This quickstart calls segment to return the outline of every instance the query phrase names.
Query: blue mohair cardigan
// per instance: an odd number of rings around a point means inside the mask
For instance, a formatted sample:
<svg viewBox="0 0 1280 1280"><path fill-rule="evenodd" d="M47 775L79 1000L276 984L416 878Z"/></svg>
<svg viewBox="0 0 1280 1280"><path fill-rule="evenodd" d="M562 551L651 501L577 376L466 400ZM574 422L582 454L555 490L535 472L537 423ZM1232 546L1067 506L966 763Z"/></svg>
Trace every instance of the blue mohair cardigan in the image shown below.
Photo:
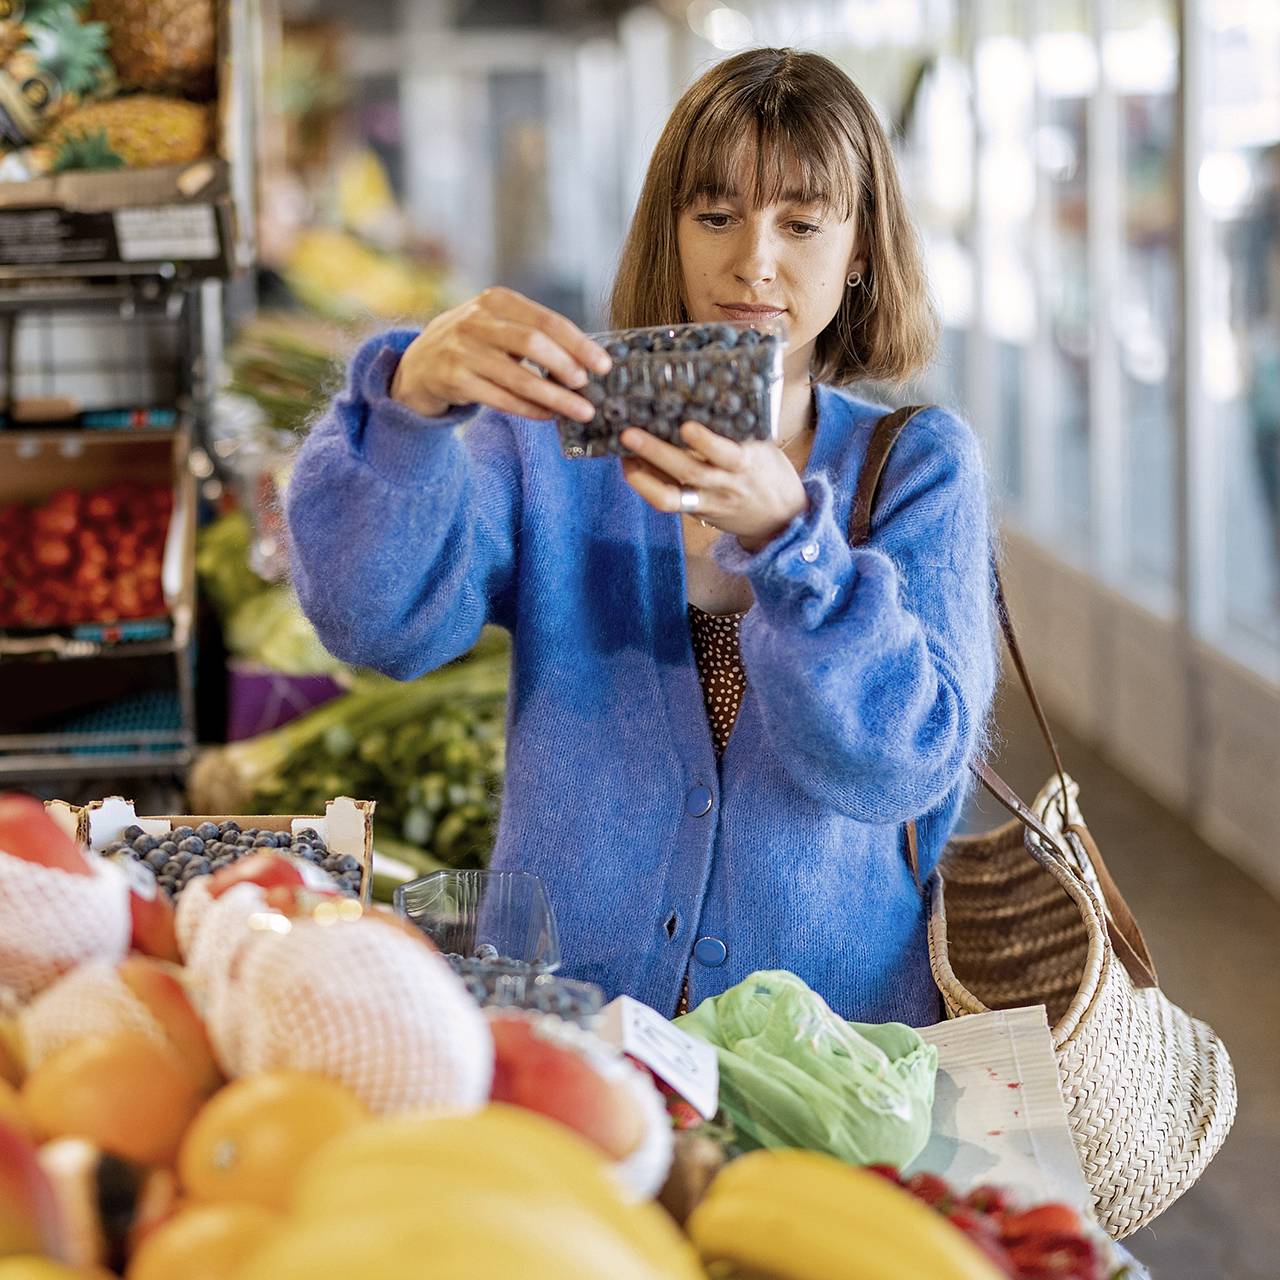
<svg viewBox="0 0 1280 1280"><path fill-rule="evenodd" d="M609 998L624 991L671 1016L688 967L691 1006L759 969L793 970L848 1018L929 1024L942 1014L928 964L925 903L906 862L903 821L917 817L922 877L933 869L968 791L967 761L980 749L997 671L987 505L981 450L970 428L938 408L917 416L899 438L882 478L869 546L851 550L846 538L852 496L873 423L885 410L827 386L816 387L816 436L804 478L811 508L755 555L727 534L712 549L721 568L748 576L756 601L740 625L747 689L722 761L714 753L689 634L681 520L654 510L625 483L617 458L565 460L553 424L470 407L428 421L388 397L389 382L412 331L394 331L367 342L354 357L346 386L303 444L286 496L294 579L305 612L335 656L409 680L469 650L487 621L513 633L505 788L492 865L541 875L560 925L565 975L600 983Z"/></svg>

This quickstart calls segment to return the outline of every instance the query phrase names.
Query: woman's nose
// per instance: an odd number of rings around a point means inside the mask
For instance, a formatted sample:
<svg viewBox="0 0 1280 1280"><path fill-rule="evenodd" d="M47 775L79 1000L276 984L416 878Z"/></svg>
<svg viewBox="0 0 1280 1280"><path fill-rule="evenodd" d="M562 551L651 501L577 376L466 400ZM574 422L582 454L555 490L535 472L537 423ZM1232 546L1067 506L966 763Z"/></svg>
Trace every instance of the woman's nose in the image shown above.
<svg viewBox="0 0 1280 1280"><path fill-rule="evenodd" d="M762 232L751 233L748 229L743 236L739 254L734 266L735 277L747 288L755 288L772 281L776 272L776 265L767 235Z"/></svg>

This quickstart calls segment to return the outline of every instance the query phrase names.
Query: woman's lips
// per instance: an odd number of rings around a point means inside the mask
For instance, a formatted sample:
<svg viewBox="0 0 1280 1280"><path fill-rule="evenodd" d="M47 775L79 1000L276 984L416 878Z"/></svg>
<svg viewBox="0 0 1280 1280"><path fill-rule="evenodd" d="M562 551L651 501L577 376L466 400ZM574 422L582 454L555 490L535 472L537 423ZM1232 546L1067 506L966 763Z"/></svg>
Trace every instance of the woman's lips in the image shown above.
<svg viewBox="0 0 1280 1280"><path fill-rule="evenodd" d="M785 308L765 306L730 304L716 304L719 309L732 316L742 319L763 319L772 318L785 313Z"/></svg>

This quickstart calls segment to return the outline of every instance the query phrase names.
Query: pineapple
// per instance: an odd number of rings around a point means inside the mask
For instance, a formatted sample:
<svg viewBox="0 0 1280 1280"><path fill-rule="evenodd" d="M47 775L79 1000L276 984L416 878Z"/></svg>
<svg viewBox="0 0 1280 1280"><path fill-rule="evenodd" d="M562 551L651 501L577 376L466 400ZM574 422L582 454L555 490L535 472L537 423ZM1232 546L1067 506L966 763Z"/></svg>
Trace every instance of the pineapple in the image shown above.
<svg viewBox="0 0 1280 1280"><path fill-rule="evenodd" d="M150 167L185 164L213 153L212 113L209 107L174 98L140 94L85 105L59 123L46 140L58 150L54 168Z"/></svg>
<svg viewBox="0 0 1280 1280"><path fill-rule="evenodd" d="M110 54L124 87L207 100L215 93L216 35L215 0L90 0L90 16L106 23L110 31Z"/></svg>
<svg viewBox="0 0 1280 1280"><path fill-rule="evenodd" d="M87 98L108 92L114 87L114 72L106 53L107 30L101 22L80 22L77 3L65 0L60 4L46 1L23 8L21 42L0 65L0 138L16 146L36 141L61 118L74 111Z"/></svg>

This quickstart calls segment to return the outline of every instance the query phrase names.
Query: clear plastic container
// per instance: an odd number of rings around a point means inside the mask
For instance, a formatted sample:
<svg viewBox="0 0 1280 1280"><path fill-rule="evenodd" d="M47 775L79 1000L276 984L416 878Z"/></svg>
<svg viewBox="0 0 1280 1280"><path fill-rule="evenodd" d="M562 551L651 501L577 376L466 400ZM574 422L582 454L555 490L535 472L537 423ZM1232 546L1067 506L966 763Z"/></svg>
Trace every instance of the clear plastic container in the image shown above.
<svg viewBox="0 0 1280 1280"><path fill-rule="evenodd" d="M589 424L557 415L556 421L563 454L571 458L630 454L618 438L628 426L640 427L679 447L685 447L678 429L684 421L700 421L714 431L735 440L776 440L781 401L783 354L788 336L783 320L768 320L616 330L592 335L615 361L608 375L589 374L589 382L577 392L597 406L596 416Z"/></svg>
<svg viewBox="0 0 1280 1280"><path fill-rule="evenodd" d="M561 963L558 929L540 878L531 872L484 870L442 870L398 886L393 895L394 908L425 933L459 970L481 967L526 974L554 972Z"/></svg>

